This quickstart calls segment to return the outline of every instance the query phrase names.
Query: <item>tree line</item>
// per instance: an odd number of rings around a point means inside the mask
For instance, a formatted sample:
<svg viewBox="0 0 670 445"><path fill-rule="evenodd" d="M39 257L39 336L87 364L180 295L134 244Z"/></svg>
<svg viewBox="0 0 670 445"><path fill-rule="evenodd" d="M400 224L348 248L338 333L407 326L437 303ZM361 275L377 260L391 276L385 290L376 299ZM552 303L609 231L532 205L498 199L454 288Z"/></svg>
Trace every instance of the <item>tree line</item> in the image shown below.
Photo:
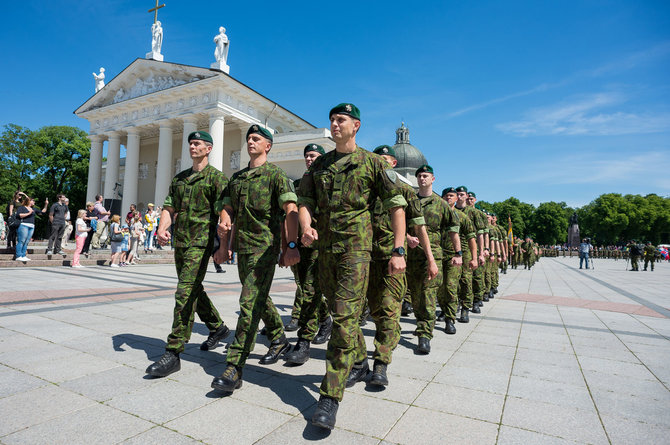
<svg viewBox="0 0 670 445"><path fill-rule="evenodd" d="M545 202L535 206L510 196L506 201L490 203L482 200L478 203L481 208L498 214L498 223L507 229L509 216L516 236L530 236L543 246L566 243L569 217L576 211L579 218L580 236L592 238L592 244L607 245L622 244L631 239L650 241L655 244L670 242L670 198L651 194L645 196L608 193L600 196L590 203L580 208L569 207L565 202ZM4 126L0 139L0 195L3 202L8 203L17 189L36 199L36 206L42 207L45 197L53 204L57 194L62 193L69 197L71 209L80 209L85 207L90 149L90 141L83 129L67 126L46 126L34 131L18 125L10 124ZM44 236L46 228L45 217L36 226L36 237Z"/></svg>

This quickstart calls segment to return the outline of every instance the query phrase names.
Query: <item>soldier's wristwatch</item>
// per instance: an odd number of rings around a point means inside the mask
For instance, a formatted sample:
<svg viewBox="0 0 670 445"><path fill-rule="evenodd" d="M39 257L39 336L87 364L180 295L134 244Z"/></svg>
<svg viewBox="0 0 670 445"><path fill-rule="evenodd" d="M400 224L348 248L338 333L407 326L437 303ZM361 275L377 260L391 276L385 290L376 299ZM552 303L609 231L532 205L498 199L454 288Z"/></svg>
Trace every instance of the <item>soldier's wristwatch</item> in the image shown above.
<svg viewBox="0 0 670 445"><path fill-rule="evenodd" d="M286 245L291 249L295 249L297 247L297 243L293 241L291 241Z"/></svg>
<svg viewBox="0 0 670 445"><path fill-rule="evenodd" d="M396 247L393 249L392 250L392 254L397 254L401 256L403 256L405 255L405 251L404 247L400 246L401 247Z"/></svg>
<svg viewBox="0 0 670 445"><path fill-rule="evenodd" d="M458 256L462 256L463 252L462 254L462 250L458 250L460 251L456 251L456 255Z"/></svg>

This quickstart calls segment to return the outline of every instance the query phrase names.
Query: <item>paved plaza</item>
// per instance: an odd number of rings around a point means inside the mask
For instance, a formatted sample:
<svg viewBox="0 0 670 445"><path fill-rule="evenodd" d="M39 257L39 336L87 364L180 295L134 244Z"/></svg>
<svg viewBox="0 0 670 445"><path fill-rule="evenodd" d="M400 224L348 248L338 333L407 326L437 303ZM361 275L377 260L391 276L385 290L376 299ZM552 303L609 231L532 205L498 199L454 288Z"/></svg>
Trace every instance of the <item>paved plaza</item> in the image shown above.
<svg viewBox="0 0 670 445"><path fill-rule="evenodd" d="M269 344L261 335L244 371L242 388L225 398L210 388L211 380L225 369L225 347L203 353L198 346L207 336L207 328L196 319L194 334L182 357L182 371L162 379L146 378L144 368L161 355L171 325L175 279L174 265L150 265L116 269L99 266L77 270L61 267L0 269L0 444L293 444L318 442L340 444L585 444L666 444L670 433L670 264L657 264L655 272L626 272L626 261L595 260L595 270L578 270L578 258L543 258L530 272L519 268L501 276L500 293L466 324L457 323L457 335L445 335L443 322L437 324L430 355L415 355L414 317L402 317L402 338L389 367L390 386L381 391L361 383L346 391L338 413L336 430L329 432L309 426L324 371L325 345L313 346L310 360L304 366L290 367L281 362L267 367L257 363ZM231 330L235 328L240 287L235 266L226 266L226 274L207 273L205 287ZM271 295L285 321L289 320L295 287L289 270L277 269ZM364 327L369 352L372 348L373 322ZM297 335L288 333L293 344Z"/></svg>

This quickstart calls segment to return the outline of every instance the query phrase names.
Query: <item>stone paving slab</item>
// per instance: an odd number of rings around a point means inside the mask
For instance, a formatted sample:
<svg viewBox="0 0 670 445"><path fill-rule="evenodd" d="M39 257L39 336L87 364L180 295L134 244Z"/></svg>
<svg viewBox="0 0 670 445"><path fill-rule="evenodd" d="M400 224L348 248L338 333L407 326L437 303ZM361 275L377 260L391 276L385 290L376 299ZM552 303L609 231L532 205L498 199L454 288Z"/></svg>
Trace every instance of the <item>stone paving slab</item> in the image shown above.
<svg viewBox="0 0 670 445"><path fill-rule="evenodd" d="M207 337L207 328L196 319L191 342L182 355L182 371L163 379L146 378L143 370L162 353L171 322L176 277L173 265L145 265L116 270L99 266L83 269L26 267L0 273L0 436L0 444L79 444L102 443L147 444L229 444L338 443L373 444L458 443L471 444L664 443L670 432L670 296L670 264L660 263L654 272L627 272L623 261L597 260L595 270L579 270L577 258L543 258L531 271L511 269L501 277L498 295L466 324L457 323L457 335L445 335L444 324L437 322L430 355L415 355L414 317L401 318L402 337L388 370L390 386L381 391L362 382L347 390L339 409L336 429L329 433L309 425L323 374L326 345L313 345L308 363L292 368L281 362L266 367L257 363L269 344L260 336L244 370L244 385L229 397L223 397L208 386L225 368L225 342L213 351L200 351L198 345ZM240 287L235 266L225 265L225 274L207 273L204 286L230 328L236 325ZM295 287L289 270L277 269L271 295L284 321L289 321ZM374 325L370 321L363 329L370 356L373 350Z"/></svg>

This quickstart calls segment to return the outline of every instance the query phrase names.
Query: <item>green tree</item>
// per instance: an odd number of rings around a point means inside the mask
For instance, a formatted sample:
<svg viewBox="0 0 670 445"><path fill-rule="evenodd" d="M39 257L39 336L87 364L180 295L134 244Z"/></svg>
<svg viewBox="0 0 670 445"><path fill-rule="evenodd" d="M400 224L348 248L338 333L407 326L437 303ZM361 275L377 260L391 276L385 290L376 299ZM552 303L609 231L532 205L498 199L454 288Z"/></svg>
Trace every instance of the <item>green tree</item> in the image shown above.
<svg viewBox="0 0 670 445"><path fill-rule="evenodd" d="M633 205L620 194L611 193L601 195L589 204L583 207L577 211L579 218L581 236L588 236L596 240L597 244L615 244L623 242L628 235L632 237L629 230L630 219L629 215L633 214Z"/></svg>
<svg viewBox="0 0 670 445"><path fill-rule="evenodd" d="M565 215L567 206L564 202L559 203L553 202L541 203L532 215L530 219L530 226L532 231L535 235L534 239L540 244L547 245L553 245L559 242L563 242L567 236L568 220Z"/></svg>
<svg viewBox="0 0 670 445"><path fill-rule="evenodd" d="M13 124L7 124L0 136L0 192L3 202L8 202L11 198L16 190L21 190L30 193L29 187L32 185L32 179L36 173L35 162L39 157L32 149L29 143L32 133L30 129Z"/></svg>

